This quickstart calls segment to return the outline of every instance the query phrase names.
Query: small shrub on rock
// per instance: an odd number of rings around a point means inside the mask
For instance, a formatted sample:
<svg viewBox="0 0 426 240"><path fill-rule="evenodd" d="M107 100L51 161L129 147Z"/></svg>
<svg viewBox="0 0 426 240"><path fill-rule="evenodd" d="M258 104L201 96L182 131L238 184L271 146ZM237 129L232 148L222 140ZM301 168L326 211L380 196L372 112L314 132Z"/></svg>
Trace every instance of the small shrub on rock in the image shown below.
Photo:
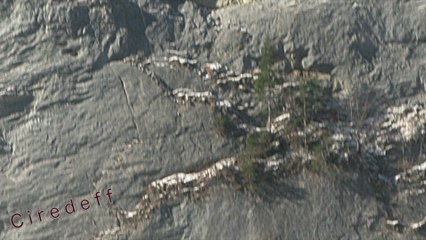
<svg viewBox="0 0 426 240"><path fill-rule="evenodd" d="M267 157L269 152L271 148L271 136L269 132L263 131L265 132L259 132L251 134L247 136L246 141L245 147L243 152L243 156L246 158L263 158Z"/></svg>
<svg viewBox="0 0 426 240"><path fill-rule="evenodd" d="M235 134L235 132L236 128L234 124L227 116L221 116L223 115L216 117L213 122L213 126L216 132L219 136L225 137L229 137Z"/></svg>

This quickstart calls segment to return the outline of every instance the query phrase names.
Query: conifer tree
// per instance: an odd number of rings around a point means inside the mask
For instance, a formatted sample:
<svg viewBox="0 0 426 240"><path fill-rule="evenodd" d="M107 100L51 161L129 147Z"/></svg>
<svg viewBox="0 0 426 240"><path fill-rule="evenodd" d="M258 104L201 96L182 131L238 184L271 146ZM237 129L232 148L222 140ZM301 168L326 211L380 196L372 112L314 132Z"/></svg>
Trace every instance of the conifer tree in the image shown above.
<svg viewBox="0 0 426 240"><path fill-rule="evenodd" d="M268 119L268 123L269 133L271 134L272 129L271 116L272 92L272 90L275 84L275 80L273 75L272 66L274 61L275 53L274 48L271 46L270 39L267 37L261 50L261 54L260 67L261 72L259 77L255 85L256 93L259 99L259 100L263 101L265 98L265 91L267 95Z"/></svg>

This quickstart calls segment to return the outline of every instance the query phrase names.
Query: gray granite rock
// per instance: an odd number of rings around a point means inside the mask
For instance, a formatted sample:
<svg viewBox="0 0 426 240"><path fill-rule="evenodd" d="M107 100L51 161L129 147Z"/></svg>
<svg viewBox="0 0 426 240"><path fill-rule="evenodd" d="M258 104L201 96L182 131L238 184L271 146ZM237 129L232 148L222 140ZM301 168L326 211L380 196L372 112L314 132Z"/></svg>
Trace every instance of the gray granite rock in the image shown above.
<svg viewBox="0 0 426 240"><path fill-rule="evenodd" d="M238 73L257 67L261 46L267 35L277 46L287 72L299 69L319 71L343 82L345 87L368 81L391 100L402 97L406 98L425 91L426 71L426 4L423 0L370 2L366 0L352 1L295 1L267 0L215 9L206 8L191 1L142 0L138 1L52 1L8 0L0 2L0 239L88 239L100 232L121 225L115 209L133 209L143 194L149 182L177 172L191 171L237 153L239 148L235 141L217 136L213 126L215 111L203 105L186 106L175 103L146 74L121 60L134 55L142 59L166 55L170 49L202 63L219 61ZM374 190L359 176L337 174L323 177L305 173L288 180L272 202L259 201L228 187L215 186L206 198L194 203L187 199L163 207L139 229L129 229L128 239L400 239L408 237L387 232L382 226L389 211L374 198ZM210 82L203 82L197 73L187 68L158 66L152 69L161 79L174 88L182 87L204 91L212 89ZM76 214L38 222L36 214L40 210L47 212L54 207L63 208L71 198L77 203L86 198L94 204L96 191L104 192L112 187L114 204L109 206L103 194L102 204L84 212L78 209ZM37 222L13 230L9 218L14 212L33 212ZM402 207L395 212L410 219L419 216ZM423 235L408 235L411 240ZM421 207L422 199L413 204Z"/></svg>

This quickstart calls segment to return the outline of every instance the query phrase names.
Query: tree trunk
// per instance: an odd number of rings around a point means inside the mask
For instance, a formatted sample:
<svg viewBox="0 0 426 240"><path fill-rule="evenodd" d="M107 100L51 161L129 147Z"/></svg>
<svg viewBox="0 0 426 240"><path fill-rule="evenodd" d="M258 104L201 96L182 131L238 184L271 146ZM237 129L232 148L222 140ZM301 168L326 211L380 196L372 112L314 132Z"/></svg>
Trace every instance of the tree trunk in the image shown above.
<svg viewBox="0 0 426 240"><path fill-rule="evenodd" d="M268 89L268 120L269 134L270 136L269 137L271 141L272 130L272 126L271 111L271 87L269 84Z"/></svg>
<svg viewBox="0 0 426 240"><path fill-rule="evenodd" d="M421 137L420 142L421 140L419 153L418 160L420 163L421 159L421 158L423 154L423 147L424 135L422 131L420 137Z"/></svg>
<svg viewBox="0 0 426 240"><path fill-rule="evenodd" d="M272 130L271 115L271 101L269 97L268 102L268 119L269 133L272 134Z"/></svg>
<svg viewBox="0 0 426 240"><path fill-rule="evenodd" d="M307 139L306 132L307 124L306 105L306 93L303 93L303 114L304 130L303 128L304 136L304 144L306 148L307 145Z"/></svg>

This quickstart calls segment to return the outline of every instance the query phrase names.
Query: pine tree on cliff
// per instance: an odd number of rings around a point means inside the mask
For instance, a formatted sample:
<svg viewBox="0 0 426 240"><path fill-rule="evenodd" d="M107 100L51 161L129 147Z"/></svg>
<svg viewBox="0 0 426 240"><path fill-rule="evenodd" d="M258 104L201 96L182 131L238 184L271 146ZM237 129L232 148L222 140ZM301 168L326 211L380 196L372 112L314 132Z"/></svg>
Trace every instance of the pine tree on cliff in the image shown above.
<svg viewBox="0 0 426 240"><path fill-rule="evenodd" d="M272 90L275 84L275 79L273 75L272 66L274 61L275 53L275 49L271 46L270 39L267 37L261 50L261 54L260 67L261 72L259 77L255 84L256 93L258 97L261 101L265 99L265 92L267 92L267 96L268 118L268 122L267 124L270 135L272 131L271 114L272 94Z"/></svg>

